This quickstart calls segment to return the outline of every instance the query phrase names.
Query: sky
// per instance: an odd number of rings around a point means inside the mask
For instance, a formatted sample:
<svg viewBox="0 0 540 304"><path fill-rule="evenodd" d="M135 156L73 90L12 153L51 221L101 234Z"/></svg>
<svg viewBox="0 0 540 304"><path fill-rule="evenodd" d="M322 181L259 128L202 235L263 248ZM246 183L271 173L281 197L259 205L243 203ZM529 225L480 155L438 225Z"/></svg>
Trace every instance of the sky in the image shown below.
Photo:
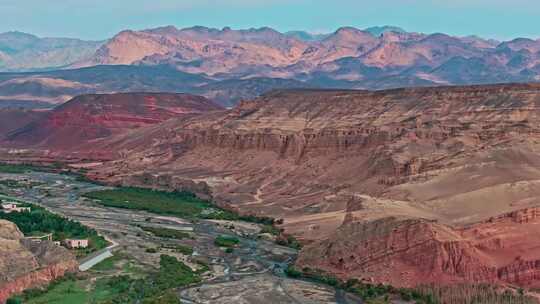
<svg viewBox="0 0 540 304"><path fill-rule="evenodd" d="M173 25L180 28L198 25L219 28L228 26L234 29L268 26L281 31L302 30L319 33L331 32L342 26L352 26L360 28L383 25L395 25L410 31L429 33L441 32L457 36L476 35L487 38L506 40L518 37L540 38L540 0L377 0L373 1L355 0L92 0L0 0L0 32L16 30L49 37L73 37L85 39L99 40L109 38L121 30L130 29L136 30L168 25Z"/></svg>

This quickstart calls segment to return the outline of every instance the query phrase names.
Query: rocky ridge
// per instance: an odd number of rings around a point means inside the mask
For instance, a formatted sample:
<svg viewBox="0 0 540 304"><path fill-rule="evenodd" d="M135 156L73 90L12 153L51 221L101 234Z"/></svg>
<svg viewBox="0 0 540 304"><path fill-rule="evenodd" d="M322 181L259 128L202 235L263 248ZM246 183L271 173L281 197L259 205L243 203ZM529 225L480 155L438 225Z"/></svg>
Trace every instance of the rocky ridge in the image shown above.
<svg viewBox="0 0 540 304"><path fill-rule="evenodd" d="M242 100L252 99L274 89L307 88L352 89L385 89L403 87L461 85L524 82L535 82L539 80L540 62L540 41L520 38L505 42L483 39L475 36L455 37L440 33L430 34L414 33L391 27L372 28L363 30L351 27L343 27L326 35L311 35L304 32L282 33L267 27L242 30L195 27L180 29L170 26L139 31L125 30L99 45L99 49L87 56L81 51L81 56L66 59L66 65L54 70L35 70L31 73L0 73L0 107L10 106L43 107L64 103L79 94L152 91L157 92L182 92L202 95L226 106L233 106ZM13 48L32 46L36 38L29 38L20 33L0 34L0 60L7 57ZM73 40L61 40L58 44L58 52L67 52L85 42ZM1 37L8 37L4 46Z"/></svg>
<svg viewBox="0 0 540 304"><path fill-rule="evenodd" d="M343 224L334 234L326 240L307 245L296 264L300 267L311 267L315 265L322 269L346 278L355 277L370 282L381 282L398 286L415 287L420 281L424 284L445 284L478 282L498 284L514 284L524 286L537 286L540 271L536 246L539 240L535 235L515 235L516 231L531 234L536 233L539 208L530 208L503 215L469 227L456 229L431 220L388 217L370 222L355 221Z"/></svg>
<svg viewBox="0 0 540 304"><path fill-rule="evenodd" d="M342 88L383 88L416 85L466 84L520 81L533 81L537 79L539 41L521 38L501 43L472 36L466 37L454 37L440 33L431 34L413 33L390 27L361 30L353 27L343 27L330 34L317 36L299 32L288 34L279 32L267 27L256 29L239 30L198 27L180 29L171 26L140 31L123 31L104 44L90 60L80 62L77 66L89 66L103 64L114 64L171 65L182 71L190 73L201 73L221 78L232 79L260 77L296 79L313 84L324 83L328 86L338 86Z"/></svg>

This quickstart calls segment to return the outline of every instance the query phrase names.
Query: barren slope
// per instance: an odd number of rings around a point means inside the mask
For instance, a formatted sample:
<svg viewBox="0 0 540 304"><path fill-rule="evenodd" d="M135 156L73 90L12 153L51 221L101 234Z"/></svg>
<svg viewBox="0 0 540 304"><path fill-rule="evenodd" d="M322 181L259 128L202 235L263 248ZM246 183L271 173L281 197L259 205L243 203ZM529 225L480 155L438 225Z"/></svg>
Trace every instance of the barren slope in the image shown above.
<svg viewBox="0 0 540 304"><path fill-rule="evenodd" d="M276 92L252 101L247 101L233 109L182 116L125 133L83 143L75 149L46 145L56 157L71 157L79 150L95 156L106 150L115 160L97 166L91 173L94 177L111 182L171 189L209 190L218 203L246 214L255 214L284 219L283 229L309 244L302 252L298 264L321 268L342 276L352 276L400 285L434 282L487 281L537 285L538 248L536 207L540 206L540 192L537 186L540 176L539 114L540 84L506 85L404 89L374 92L364 91L319 91L299 90ZM359 259L347 257L345 253L354 253Z"/></svg>
<svg viewBox="0 0 540 304"><path fill-rule="evenodd" d="M408 86L416 86L420 84L468 84L538 80L539 54L540 44L539 40L517 39L501 43L476 37L454 37L439 33L431 34L411 33L395 28L388 28L360 30L352 27L343 27L328 35L314 36L304 33L281 33L266 27L255 29L239 30L198 27L179 29L172 26L141 31L123 31L104 44L90 60L82 61L75 67L103 64L169 65L187 73L201 73L219 78L234 79L259 77L284 78L324 83L331 87L337 87L331 82L338 82L340 88L384 88ZM376 69L377 73L365 74L368 69ZM352 83L339 82L346 79Z"/></svg>
<svg viewBox="0 0 540 304"><path fill-rule="evenodd" d="M46 111L42 111L19 109L8 108L6 109L0 109L0 138L2 138L10 132L22 127L38 119L42 116L46 114Z"/></svg>
<svg viewBox="0 0 540 304"><path fill-rule="evenodd" d="M464 228L500 215L538 206L540 198L536 185L540 179L540 155L538 142L540 85L496 85L492 86L406 89L377 92L339 91L289 91L273 93L254 101L244 103L232 110L170 120L161 124L142 129L133 134L109 138L103 145L118 147L119 159L94 172L98 178L156 187L186 187L186 180L208 183L217 202L244 212L283 218L285 230L308 242L318 242L303 251L300 263L322 268L346 276L374 273L373 279L386 282L392 278L403 278L391 283L404 285L435 280L456 281L498 281L534 284L538 239L523 239L522 235L535 232L535 225L512 221L504 221L481 225L471 231ZM366 239L379 239L371 232L378 223L388 223L392 227L413 226L412 238L403 236L399 229L385 228L381 235L403 243L400 251L391 241L379 243L378 248L360 247L359 256L384 250L385 260L352 261L347 271L333 261L343 257L324 248L337 246L343 252L351 252ZM438 261L431 268L417 269L420 265L399 260L403 255L416 258L418 252ZM516 244L513 251L505 251L506 245L492 246L486 251L482 242L483 231L494 231L486 242ZM359 234L349 225L366 227L366 234ZM448 267L448 259L458 259L456 266ZM414 242L433 244L415 247ZM408 277L394 274L413 273ZM516 265L513 260L524 259Z"/></svg>
<svg viewBox="0 0 540 304"><path fill-rule="evenodd" d="M77 39L61 38L42 38L29 34L18 32L6 32L0 34L0 71L16 71L46 69L59 68L67 66L76 62L90 58L104 42L102 41L85 41Z"/></svg>
<svg viewBox="0 0 540 304"><path fill-rule="evenodd" d="M203 97L185 94L151 93L124 93L122 94L98 95L82 95L50 111L46 114L19 128L11 131L6 137L7 145L19 147L42 147L53 150L72 150L82 144L98 139L129 131L138 128L162 122L173 117L194 113L217 110L222 108Z"/></svg>

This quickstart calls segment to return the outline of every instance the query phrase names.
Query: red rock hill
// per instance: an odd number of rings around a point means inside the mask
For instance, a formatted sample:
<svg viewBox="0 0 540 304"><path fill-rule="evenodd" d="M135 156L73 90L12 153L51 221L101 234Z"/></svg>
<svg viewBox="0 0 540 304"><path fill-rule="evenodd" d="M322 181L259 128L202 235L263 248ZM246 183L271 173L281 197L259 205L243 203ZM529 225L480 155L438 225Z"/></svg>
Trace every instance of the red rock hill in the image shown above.
<svg viewBox="0 0 540 304"><path fill-rule="evenodd" d="M53 110L28 124L9 133L6 139L10 146L27 147L40 147L53 150L64 149L70 150L81 144L162 122L171 118L183 115L218 110L222 108L203 97L185 94L151 93L123 93L122 94L82 95L77 97Z"/></svg>

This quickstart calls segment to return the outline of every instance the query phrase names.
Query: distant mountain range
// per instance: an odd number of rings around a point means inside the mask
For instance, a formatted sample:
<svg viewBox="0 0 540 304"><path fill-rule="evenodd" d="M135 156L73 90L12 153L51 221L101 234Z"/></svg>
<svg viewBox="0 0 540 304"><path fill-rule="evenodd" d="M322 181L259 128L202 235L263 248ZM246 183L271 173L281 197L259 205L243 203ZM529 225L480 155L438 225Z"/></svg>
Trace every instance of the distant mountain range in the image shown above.
<svg viewBox="0 0 540 304"><path fill-rule="evenodd" d="M380 89L400 87L515 82L534 82L540 80L540 40L521 38L503 42L473 36L455 37L439 33L433 34L412 33L396 27L386 26L361 30L351 27L343 27L330 34L313 34L301 31L282 33L267 27L246 30L218 29L197 26L183 29L169 26L139 31L124 30L105 42L91 42L73 39L43 38L16 32L0 34L0 71L34 71L30 74L18 73L0 74L0 99L7 104L19 104L30 100L41 103L61 103L80 93L131 91L135 90L185 92L200 94L217 99L224 105L234 105L239 99L255 97L267 90L291 87L365 89Z"/></svg>
<svg viewBox="0 0 540 304"><path fill-rule="evenodd" d="M18 32L8 32L4 33L0 33L0 71L32 71L44 69L49 69L62 68L79 61L92 57L99 47L103 45L106 41L85 41L77 39L63 38L42 38L29 34Z"/></svg>

